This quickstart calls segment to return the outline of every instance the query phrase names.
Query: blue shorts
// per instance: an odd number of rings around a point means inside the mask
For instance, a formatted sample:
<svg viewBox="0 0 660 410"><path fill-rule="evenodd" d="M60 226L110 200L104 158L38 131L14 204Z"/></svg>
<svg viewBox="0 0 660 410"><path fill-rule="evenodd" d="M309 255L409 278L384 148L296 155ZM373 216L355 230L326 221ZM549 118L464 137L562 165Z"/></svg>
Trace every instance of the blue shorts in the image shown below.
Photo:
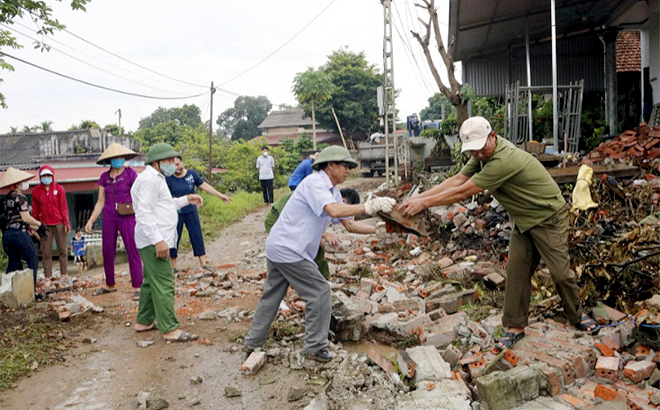
<svg viewBox="0 0 660 410"><path fill-rule="evenodd" d="M194 256L198 257L205 255L205 249L202 231L198 213L196 209L193 212L179 213L178 217L177 232L178 236L177 243L177 248L170 248L170 258L178 258L178 249L180 242L184 223L185 223L192 244Z"/></svg>

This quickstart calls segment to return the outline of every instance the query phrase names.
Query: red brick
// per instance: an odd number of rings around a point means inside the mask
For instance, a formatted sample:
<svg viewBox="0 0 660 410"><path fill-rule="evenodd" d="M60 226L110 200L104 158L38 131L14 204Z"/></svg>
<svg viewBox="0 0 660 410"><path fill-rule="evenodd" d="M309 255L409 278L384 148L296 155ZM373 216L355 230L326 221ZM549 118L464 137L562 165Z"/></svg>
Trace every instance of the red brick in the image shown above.
<svg viewBox="0 0 660 410"><path fill-rule="evenodd" d="M642 345L641 345L637 347L636 352L636 356L645 358L651 354L651 350L650 346Z"/></svg>
<svg viewBox="0 0 660 410"><path fill-rule="evenodd" d="M537 341L529 341L529 343L530 345L543 351L547 351L555 347L555 346L545 343Z"/></svg>
<svg viewBox="0 0 660 410"><path fill-rule="evenodd" d="M617 380L618 376L618 372L620 360L619 358L601 356L598 360L596 366L596 376L612 380Z"/></svg>
<svg viewBox="0 0 660 410"><path fill-rule="evenodd" d="M606 312L610 319L614 321L614 322L618 322L626 318L627 316L626 314L608 306L605 306L605 308Z"/></svg>
<svg viewBox="0 0 660 410"><path fill-rule="evenodd" d="M578 398L568 394L562 394L558 396L561 399L572 406L572 407L577 409L582 407L582 406L586 405L586 402Z"/></svg>
<svg viewBox="0 0 660 410"><path fill-rule="evenodd" d="M612 386L603 385L598 383L594 391L595 396L600 398L606 401L612 401L617 399L618 393L617 389Z"/></svg>
<svg viewBox="0 0 660 410"><path fill-rule="evenodd" d="M558 368L562 371L563 379L565 384L570 384L574 382L575 378L574 371L570 363L564 360L559 359L550 356L544 353L538 352L534 352L533 357L538 360L542 361L550 365Z"/></svg>
<svg viewBox="0 0 660 410"><path fill-rule="evenodd" d="M597 342L593 344L599 349L603 356L609 357L613 357L614 355L614 351L608 346L602 343L597 343Z"/></svg>
<svg viewBox="0 0 660 410"><path fill-rule="evenodd" d="M614 351L618 351L621 347L619 343L610 335L605 335L600 338L601 342Z"/></svg>
<svg viewBox="0 0 660 410"><path fill-rule="evenodd" d="M526 327L525 330L525 337L528 338L532 337L535 338L542 338L544 335L544 333L542 332L529 327Z"/></svg>
<svg viewBox="0 0 660 410"><path fill-rule="evenodd" d="M247 359L242 365L241 370L246 374L256 374L265 362L266 357L265 352L257 351L253 351Z"/></svg>
<svg viewBox="0 0 660 410"><path fill-rule="evenodd" d="M575 373L575 377L579 379L583 379L587 377L584 359L580 355L573 353L564 353L563 356L569 361L570 361L573 366Z"/></svg>
<svg viewBox="0 0 660 410"><path fill-rule="evenodd" d="M627 363L623 370L624 376L636 383L642 380L649 378L652 373L654 369L658 369L656 363L649 361L632 361Z"/></svg>
<svg viewBox="0 0 660 410"><path fill-rule="evenodd" d="M395 372L395 369L391 361L384 356L380 351L375 348L373 348L369 351L367 356L386 372L389 375Z"/></svg>
<svg viewBox="0 0 660 410"><path fill-rule="evenodd" d="M545 376L548 382L549 392L552 396L556 396L560 394L563 386L561 372L559 369L553 367L547 366L540 369Z"/></svg>

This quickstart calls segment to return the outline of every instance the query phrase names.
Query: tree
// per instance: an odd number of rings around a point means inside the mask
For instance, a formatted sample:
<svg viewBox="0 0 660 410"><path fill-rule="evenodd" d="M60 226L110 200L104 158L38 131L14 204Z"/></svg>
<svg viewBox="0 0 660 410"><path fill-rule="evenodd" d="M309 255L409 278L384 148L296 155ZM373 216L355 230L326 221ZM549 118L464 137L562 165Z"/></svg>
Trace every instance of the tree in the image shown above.
<svg viewBox="0 0 660 410"><path fill-rule="evenodd" d="M453 106L445 96L441 93L436 93L428 99L428 107L421 110L420 114L420 118L422 121L429 120L444 119L448 116L454 111Z"/></svg>
<svg viewBox="0 0 660 410"><path fill-rule="evenodd" d="M109 124L103 127L103 129L107 130L111 134L117 136L126 134L123 126L120 131L118 124Z"/></svg>
<svg viewBox="0 0 660 410"><path fill-rule="evenodd" d="M13 24L14 20L19 19L27 15L31 18L38 27L37 33L39 36L48 35L52 35L56 31L62 30L65 26L52 16L52 8L47 5L45 1L23 0L13 0L0 2L0 23L7 25ZM0 30L0 49L4 49L11 48L15 49L22 48L10 31L4 30ZM86 11L85 6L90 0L71 0L70 4L72 9ZM14 70L13 66L0 57L0 69L4 69L10 71ZM47 51L49 48L44 43L36 42L33 46ZM0 92L0 107L7 108L4 95ZM63 0L56 0L60 2Z"/></svg>
<svg viewBox="0 0 660 410"><path fill-rule="evenodd" d="M411 33L421 46L434 79L439 89L455 108L459 127L468 117L468 112L467 108L469 96L464 93L462 84L456 79L453 55L455 42L450 40L449 49L445 48L441 35L437 12L435 5L435 0L421 0L423 4L416 4L416 6L425 9L428 14L428 23L422 23L426 30L423 37L418 33L411 30ZM449 83L449 88L444 84L436 67L430 51L430 41L432 36L431 29L436 42L437 49L445 66L447 72Z"/></svg>
<svg viewBox="0 0 660 410"><path fill-rule="evenodd" d="M18 133L18 127L12 126L10 126L10 133L14 134L17 133Z"/></svg>
<svg viewBox="0 0 660 410"><path fill-rule="evenodd" d="M24 126L23 127L22 132L25 133L29 133L33 131L32 127L26 125Z"/></svg>
<svg viewBox="0 0 660 410"><path fill-rule="evenodd" d="M234 106L226 110L218 116L216 123L226 135L230 136L231 140L249 140L261 134L258 128L258 126L267 116L273 105L266 96L260 96L256 97L248 96L240 96L234 102Z"/></svg>
<svg viewBox="0 0 660 410"><path fill-rule="evenodd" d="M79 126L78 129L82 130L87 129L99 129L101 128L99 124L94 121L90 120L83 120Z"/></svg>
<svg viewBox="0 0 660 410"><path fill-rule="evenodd" d="M175 121L184 126L189 126L195 128L202 124L200 108L193 104L189 105L186 104L181 107L166 108L160 107L147 117L140 119L138 129L152 128L159 124L171 121Z"/></svg>
<svg viewBox="0 0 660 410"><path fill-rule="evenodd" d="M44 132L48 132L53 131L52 126L53 121L44 121L42 122L41 122L39 127L39 131Z"/></svg>
<svg viewBox="0 0 660 410"><path fill-rule="evenodd" d="M337 130L332 110L333 106L341 127L350 138L366 136L379 127L379 118L377 98L377 89L382 83L382 77L375 66L367 61L364 52L356 53L342 47L328 56L328 61L320 69L331 77L335 89L332 95L332 100L321 101L315 106L317 121L325 128ZM311 114L311 106L307 103L304 107L307 116Z"/></svg>
<svg viewBox="0 0 660 410"><path fill-rule="evenodd" d="M297 100L301 103L309 103L311 107L312 126L313 134L312 138L314 151L317 148L316 131L315 103L331 99L334 88L330 75L320 70L315 70L310 66L307 71L297 73L294 78L292 90L295 95Z"/></svg>

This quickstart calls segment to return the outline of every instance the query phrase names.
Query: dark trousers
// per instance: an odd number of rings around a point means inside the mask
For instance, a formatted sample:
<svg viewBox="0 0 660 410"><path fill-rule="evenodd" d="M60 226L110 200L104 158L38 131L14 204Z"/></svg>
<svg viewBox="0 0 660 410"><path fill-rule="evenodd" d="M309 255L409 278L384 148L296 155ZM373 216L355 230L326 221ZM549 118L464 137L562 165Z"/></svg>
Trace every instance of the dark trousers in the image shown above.
<svg viewBox="0 0 660 410"><path fill-rule="evenodd" d="M568 250L569 215L569 205L565 205L554 214L546 220L525 232L521 234L515 226L512 231L509 246L506 287L502 322L504 327L525 327L528 323L528 313L531 295L531 279L541 259L545 262L549 270L557 292L562 301L566 315L572 324L579 323L582 316L581 301L576 279L576 274L570 267L570 258Z"/></svg>
<svg viewBox="0 0 660 410"><path fill-rule="evenodd" d="M8 265L6 271L7 273L22 269L22 260L26 261L28 268L32 269L35 286L36 287L37 270L39 262L36 247L27 231L12 229L7 229L3 236L3 248L8 257Z"/></svg>
<svg viewBox="0 0 660 410"><path fill-rule="evenodd" d="M205 249L203 235L197 210L186 213L179 213L178 217L177 232L178 237L176 248L170 248L170 258L178 258L178 250L183 230L184 223L188 231L193 250L193 254L197 257L205 255Z"/></svg>
<svg viewBox="0 0 660 410"><path fill-rule="evenodd" d="M44 273L47 278L52 276L53 239L56 242L59 259L60 271L61 275L67 275L68 260L67 245L67 235L64 224L57 225L47 225L46 229L47 235L46 239L42 243L42 260L44 269Z"/></svg>
<svg viewBox="0 0 660 410"><path fill-rule="evenodd" d="M263 179L265 180L260 180L261 185L263 194L264 202L267 203L273 203L273 179Z"/></svg>

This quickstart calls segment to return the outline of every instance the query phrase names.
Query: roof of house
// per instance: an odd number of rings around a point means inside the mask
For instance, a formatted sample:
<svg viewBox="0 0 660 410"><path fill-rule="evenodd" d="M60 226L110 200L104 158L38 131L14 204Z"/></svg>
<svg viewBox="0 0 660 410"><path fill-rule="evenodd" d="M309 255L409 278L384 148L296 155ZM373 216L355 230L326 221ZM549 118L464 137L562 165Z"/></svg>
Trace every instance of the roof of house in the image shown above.
<svg viewBox="0 0 660 410"><path fill-rule="evenodd" d="M622 31L617 34L616 49L616 54L617 72L641 72L641 48L640 31Z"/></svg>
<svg viewBox="0 0 660 410"><path fill-rule="evenodd" d="M289 127L296 126L312 126L312 119L308 117L304 117L304 110L300 109L292 109L290 110L272 111L264 120L261 124L258 125L259 128Z"/></svg>
<svg viewBox="0 0 660 410"><path fill-rule="evenodd" d="M445 44L450 49L454 49L454 61L461 61L508 50L514 47L525 45L525 24L528 28L530 43L550 40L551 30L551 2L544 0L518 0L496 1L470 0L449 0L449 38L453 39L453 43ZM558 37L570 35L605 26L614 26L626 11L640 2L635 0L584 0L556 2L556 31Z"/></svg>
<svg viewBox="0 0 660 410"><path fill-rule="evenodd" d="M272 146L276 146L280 145L282 140L287 138L294 139L294 140L300 136L300 134L294 134L279 135L273 136L272 135L266 136L258 136L249 141L254 142L259 142L264 137L267 141L268 145ZM339 135L335 133L331 132L317 132L317 143L326 143L330 144L342 141L341 140Z"/></svg>

